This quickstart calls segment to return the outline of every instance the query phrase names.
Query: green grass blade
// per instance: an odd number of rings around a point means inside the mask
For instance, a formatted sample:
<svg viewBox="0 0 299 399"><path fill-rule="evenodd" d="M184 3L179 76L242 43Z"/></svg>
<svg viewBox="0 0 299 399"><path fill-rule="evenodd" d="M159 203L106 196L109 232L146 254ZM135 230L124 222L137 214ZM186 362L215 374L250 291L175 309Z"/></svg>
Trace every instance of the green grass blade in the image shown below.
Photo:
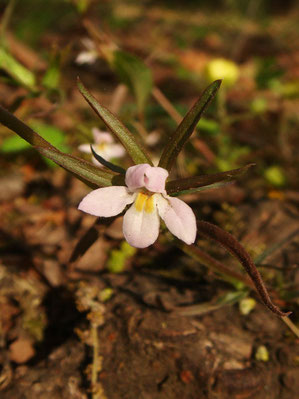
<svg viewBox="0 0 299 399"><path fill-rule="evenodd" d="M0 122L5 126L17 134L26 141L33 146L45 147L50 148L55 148L38 134L31 128L1 106L0 107Z"/></svg>
<svg viewBox="0 0 299 399"><path fill-rule="evenodd" d="M147 163L152 165L152 162L145 150L136 140L132 133L128 131L128 130L110 111L98 103L96 99L92 96L84 86L80 80L78 80L78 86L79 90L85 99L88 103L111 131L122 144L126 149L129 155L135 164Z"/></svg>
<svg viewBox="0 0 299 399"><path fill-rule="evenodd" d="M0 68L2 69L14 79L24 86L32 90L36 90L36 79L34 74L30 70L26 68L21 64L10 54L3 48L0 48Z"/></svg>
<svg viewBox="0 0 299 399"><path fill-rule="evenodd" d="M181 122L165 147L160 159L159 166L168 170L170 170L177 157L179 153L182 149L184 145L191 135L198 122L202 115L204 111L207 107L216 94L221 84L221 80L217 80L207 87L199 99L194 105Z"/></svg>

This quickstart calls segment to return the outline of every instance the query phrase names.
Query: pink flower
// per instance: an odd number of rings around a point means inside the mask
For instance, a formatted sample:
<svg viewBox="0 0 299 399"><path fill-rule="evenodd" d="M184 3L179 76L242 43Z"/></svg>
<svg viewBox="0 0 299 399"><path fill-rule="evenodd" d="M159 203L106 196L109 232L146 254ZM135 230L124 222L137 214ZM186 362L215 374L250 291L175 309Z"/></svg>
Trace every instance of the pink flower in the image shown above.
<svg viewBox="0 0 299 399"><path fill-rule="evenodd" d="M115 143L111 134L107 132L103 132L96 128L92 128L92 132L94 140L93 148L97 154L98 154L103 158L108 161L113 158L119 158L125 156L125 151L124 147L120 144ZM89 143L79 145L78 149L85 153L92 153ZM102 166L93 156L92 160L94 164Z"/></svg>
<svg viewBox="0 0 299 399"><path fill-rule="evenodd" d="M140 164L127 169L125 181L126 186L115 186L100 188L93 191L83 198L78 208L83 211L99 217L111 217L117 215L123 211L127 205L132 204L125 214L123 224L123 232L126 239L131 246L139 248L145 248L152 244L157 240L159 232L160 220L160 216L172 234L183 241L188 244L194 243L196 236L196 218L191 208L185 203L179 199L168 196L165 189L165 183L168 176L168 171L160 167L153 167L147 164Z"/></svg>

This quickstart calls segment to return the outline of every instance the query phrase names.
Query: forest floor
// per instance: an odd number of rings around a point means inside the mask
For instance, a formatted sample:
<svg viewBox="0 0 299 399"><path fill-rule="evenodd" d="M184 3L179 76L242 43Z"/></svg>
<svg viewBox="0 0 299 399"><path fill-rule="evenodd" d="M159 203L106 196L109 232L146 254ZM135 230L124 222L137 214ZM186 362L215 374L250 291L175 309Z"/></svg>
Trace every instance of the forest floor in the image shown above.
<svg viewBox="0 0 299 399"><path fill-rule="evenodd" d="M162 234L154 245L144 250L133 250L118 265L116 253L123 251L122 216L105 227L92 216L78 212L77 205L90 189L60 168L47 165L34 149L2 152L0 160L0 399L63 399L67 398L120 399L226 399L294 399L299 391L299 340L283 321L263 306L254 290L244 294L255 304L247 315L240 305L245 304L242 290L184 252L170 235ZM225 88L225 105L214 102L204 118L217 124L211 129L205 127L192 139L181 159L177 174L185 166L184 174L207 174L253 162L257 165L234 184L184 196L199 218L215 223L235 236L255 259L264 254L258 266L275 304L294 313L289 318L298 324L299 284L298 258L299 246L298 132L299 80L299 55L294 26L298 12L292 8L286 15L273 15L266 27L253 19L240 20L232 14L229 24L224 15L214 19L210 12L173 9L156 5L145 6L115 2L115 8L103 7L103 25L122 48L140 56L152 70L155 84L181 113L186 112L208 83L201 77L207 64L214 57L232 58L240 68L240 78L234 87ZM91 21L95 26L98 15L91 12L83 16L72 17L62 28L44 30L39 40L40 49L18 38L11 26L10 36L11 50L16 58L40 78L49 66L43 53L56 43L52 55L59 58L60 90L41 91L39 96L33 95L25 86L10 81L7 72L2 73L0 84L0 103L24 121L37 120L65 132L67 151L82 156L76 148L88 138L93 125L102 127L81 97L75 82L78 75L102 104L114 108L119 98L120 82L104 59L98 59L91 65L79 65L74 61L82 48L80 40L90 34ZM133 96L126 92L118 111L119 118L142 135L155 130L160 140L149 149L154 156L158 154L176 124L154 97L150 99L144 115L138 118ZM222 249L198 235L197 246L235 271L242 272L240 265ZM86 251L77 245L88 232L96 238ZM205 142L213 155L206 158L198 149L198 137ZM265 100L263 111L255 113L251 105L257 97ZM1 126L0 145L13 134ZM228 294L241 300L224 301ZM234 51L229 47L236 37ZM254 57L259 57L259 71Z"/></svg>

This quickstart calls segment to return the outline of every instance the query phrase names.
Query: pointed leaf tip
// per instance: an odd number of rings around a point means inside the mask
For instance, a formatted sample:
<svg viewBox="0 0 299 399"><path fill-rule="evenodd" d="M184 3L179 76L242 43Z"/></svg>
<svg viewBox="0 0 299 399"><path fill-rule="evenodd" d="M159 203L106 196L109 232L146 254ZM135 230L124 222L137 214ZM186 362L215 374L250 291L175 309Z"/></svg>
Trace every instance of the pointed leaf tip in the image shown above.
<svg viewBox="0 0 299 399"><path fill-rule="evenodd" d="M126 170L121 167L110 162L106 160L101 156L95 152L92 145L90 145L91 151L94 157L98 162L112 171L125 175L126 171Z"/></svg>
<svg viewBox="0 0 299 399"><path fill-rule="evenodd" d="M90 163L86 161L71 155L63 153L55 149L51 148L39 147L35 147L40 153L51 160L78 177L78 178L95 186L99 187L103 187L110 186L114 184L119 184L115 181L123 182L124 179L117 174L113 172L107 170L103 170Z"/></svg>
<svg viewBox="0 0 299 399"><path fill-rule="evenodd" d="M208 222L202 221L197 222L198 231L208 238L209 238L217 242L225 248L229 252L238 259L248 274L251 279L263 302L272 312L281 317L285 317L289 316L292 312L283 312L274 304L272 302L262 278L253 261L250 256L240 243L229 233L223 230L219 227L215 225Z"/></svg>
<svg viewBox="0 0 299 399"><path fill-rule="evenodd" d="M200 97L197 101L185 116L182 121L179 125L176 130L170 138L162 154L159 162L159 166L168 170L170 170L174 163L178 155L187 141L191 135L203 113L216 94L221 84L221 80L216 80L206 88Z"/></svg>
<svg viewBox="0 0 299 399"><path fill-rule="evenodd" d="M254 163L250 163L243 167L224 172L212 174L198 176L194 176L189 178L183 178L174 180L167 182L166 187L168 194L173 195L178 195L185 194L187 190L197 190L198 188L213 185L213 184L225 181L227 182L240 176L247 172L249 168L255 165Z"/></svg>
<svg viewBox="0 0 299 399"><path fill-rule="evenodd" d="M140 143L137 143L137 141L133 134L123 125L121 121L106 108L98 103L98 102L89 92L78 77L78 88L80 92L83 96L87 102L102 120L109 129L122 144L126 149L129 155L135 164L147 163L148 164L153 165L151 160L149 156L146 151Z"/></svg>

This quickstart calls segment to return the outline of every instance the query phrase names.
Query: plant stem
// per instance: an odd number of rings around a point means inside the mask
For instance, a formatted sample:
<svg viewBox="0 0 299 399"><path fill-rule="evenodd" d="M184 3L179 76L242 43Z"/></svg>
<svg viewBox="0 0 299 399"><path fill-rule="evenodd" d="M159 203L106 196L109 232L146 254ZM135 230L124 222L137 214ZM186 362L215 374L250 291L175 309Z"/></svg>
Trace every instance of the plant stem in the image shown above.
<svg viewBox="0 0 299 399"><path fill-rule="evenodd" d="M98 339L97 324L91 323L91 330L93 349L93 355L92 370L91 381L92 395L92 399L99 399L97 387L98 365L99 350Z"/></svg>

